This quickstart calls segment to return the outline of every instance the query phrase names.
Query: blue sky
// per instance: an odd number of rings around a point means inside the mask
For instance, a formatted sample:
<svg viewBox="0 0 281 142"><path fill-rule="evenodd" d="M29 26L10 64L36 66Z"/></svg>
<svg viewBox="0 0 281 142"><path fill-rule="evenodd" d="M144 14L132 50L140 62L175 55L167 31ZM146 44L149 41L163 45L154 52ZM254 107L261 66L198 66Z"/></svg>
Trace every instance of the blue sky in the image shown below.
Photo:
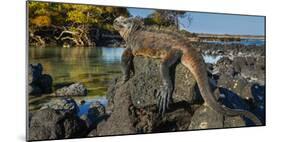
<svg viewBox="0 0 281 142"><path fill-rule="evenodd" d="M252 35L264 35L264 17L254 16L248 16L220 14L207 13L193 12L188 12L188 13L192 18L193 19L191 25L187 27L185 23L187 23L187 18L181 18L179 22L183 24L182 28L186 28L188 31L198 33L204 33L225 34L231 34ZM145 17L153 12L155 10L148 9L144 9L128 8L129 12L134 16L138 16Z"/></svg>

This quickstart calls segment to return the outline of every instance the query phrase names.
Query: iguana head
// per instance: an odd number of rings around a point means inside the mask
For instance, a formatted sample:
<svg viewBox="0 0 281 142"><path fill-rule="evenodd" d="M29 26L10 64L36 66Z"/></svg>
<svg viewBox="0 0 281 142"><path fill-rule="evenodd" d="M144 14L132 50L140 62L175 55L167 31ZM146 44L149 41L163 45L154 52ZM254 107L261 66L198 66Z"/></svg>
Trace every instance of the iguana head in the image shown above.
<svg viewBox="0 0 281 142"><path fill-rule="evenodd" d="M139 29L142 27L143 27L143 23L139 18L135 18L131 17L132 18L126 18L122 16L120 16L114 20L113 26L115 30L119 31L120 35L125 39L127 39L127 38L130 33Z"/></svg>

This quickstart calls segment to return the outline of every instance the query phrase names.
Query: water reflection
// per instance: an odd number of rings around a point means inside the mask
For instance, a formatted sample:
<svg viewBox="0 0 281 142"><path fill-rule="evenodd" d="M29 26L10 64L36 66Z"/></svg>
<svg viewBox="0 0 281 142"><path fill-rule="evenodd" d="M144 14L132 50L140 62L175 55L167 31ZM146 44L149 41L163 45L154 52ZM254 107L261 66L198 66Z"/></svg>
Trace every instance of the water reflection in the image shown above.
<svg viewBox="0 0 281 142"><path fill-rule="evenodd" d="M108 101L105 96L103 96L96 98L87 100L85 103L86 104L80 105L79 106L79 111L78 115L81 116L82 116L82 115L87 113L92 103L96 103L94 102L99 101L103 106L107 106L108 102Z"/></svg>
<svg viewBox="0 0 281 142"><path fill-rule="evenodd" d="M124 49L125 48L102 48L102 59L107 62L112 62L121 61L121 59L120 55L123 53Z"/></svg>
<svg viewBox="0 0 281 142"><path fill-rule="evenodd" d="M44 68L44 72L51 75L54 81L54 86L59 86L59 84L64 84L74 82L81 82L86 85L89 91L89 95L98 95L100 96L105 95L107 88L108 82L115 76L121 73L120 68L120 58L124 48L110 48L106 47L96 48L55 48L29 48L29 63L41 63Z"/></svg>

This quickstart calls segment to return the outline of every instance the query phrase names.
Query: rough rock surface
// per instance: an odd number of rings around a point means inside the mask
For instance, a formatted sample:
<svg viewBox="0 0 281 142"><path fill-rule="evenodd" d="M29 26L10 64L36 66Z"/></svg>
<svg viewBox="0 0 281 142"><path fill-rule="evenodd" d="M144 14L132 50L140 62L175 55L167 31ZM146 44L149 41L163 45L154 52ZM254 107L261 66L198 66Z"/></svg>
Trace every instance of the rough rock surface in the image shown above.
<svg viewBox="0 0 281 142"><path fill-rule="evenodd" d="M216 112L207 106L206 105L202 105L201 107L196 110L192 117L192 118L191 122L189 126L189 130L200 129L216 128L231 127L235 127L246 126L246 122L239 116L231 117L225 116L225 119L223 115Z"/></svg>
<svg viewBox="0 0 281 142"><path fill-rule="evenodd" d="M108 90L107 96L109 103L105 111L110 114L109 118L98 124L97 129L94 133L99 136L108 135L159 132L185 130L215 128L231 127L250 126L251 123L246 119L239 116L233 117L224 116L214 111L203 103L200 93L197 88L196 82L186 68L180 64L176 64L176 69L171 70L175 85L175 90L173 94L173 102L170 107L170 108L164 116L159 116L157 111L155 94L158 92L162 82L160 77L159 70L160 61L154 59L150 59L139 57L135 57L134 60L135 73L126 83L122 84L121 77L117 77L112 81ZM237 77L239 81L233 81L238 83L235 87L219 86L215 93L218 94L218 101L228 107L244 109L254 112L260 118L262 113L256 113L256 106L247 101L242 97L241 97L235 93L243 93L252 82L242 76L241 70L236 71L232 60L229 59L229 67L219 62L217 65L209 65L213 72L208 75L212 78L212 82L216 85L216 83L226 81L225 83L232 85L233 77ZM242 94L245 95L252 95L254 91L248 91L249 94ZM224 79L224 76L232 78ZM261 90L255 91L260 93L263 91Z"/></svg>
<svg viewBox="0 0 281 142"><path fill-rule="evenodd" d="M136 133L136 129L134 128L133 121L130 117L131 114L130 109L129 109L132 104L129 93L127 92L123 92L127 90L117 89L113 97L114 98L111 98L114 103L109 105L113 105L114 110L112 110L112 112L109 118L98 124L97 129L97 135L100 136L109 135L128 134L132 134ZM124 85L125 88L128 85ZM116 88L118 86L117 84Z"/></svg>
<svg viewBox="0 0 281 142"><path fill-rule="evenodd" d="M155 96L160 89L162 82L159 69L160 67L160 60L155 60L138 57L135 57L134 61L135 73L130 79L124 86L130 95L133 105L138 108L141 108L157 104L156 103ZM182 101L187 101L185 102L192 103L201 100L200 94L197 91L196 82L193 77L190 73L182 64L178 64L175 70L171 69L171 75L174 79L175 87L173 95L172 95L174 103ZM111 101L111 97L116 93L116 86L109 86L108 97ZM115 81L116 84L116 78Z"/></svg>
<svg viewBox="0 0 281 142"><path fill-rule="evenodd" d="M131 79L124 84L121 83L120 78L117 78L113 80L108 90L107 97L109 101L109 104L107 108L107 112L112 112L109 118L98 125L97 130L98 135L112 135L123 134L144 133L157 131L180 130L188 123L182 126L181 123L188 121L190 117L190 112L184 109L180 111L176 109L169 113L163 119L159 117L155 108L150 108L156 105L156 94L159 90L162 82L159 72L160 64L160 60L152 60L139 57L135 57L134 60L135 74L131 78ZM187 69L179 63L175 70L171 70L173 76L175 76L174 82L176 84L173 96L173 100L175 104L183 102L188 103L193 103L198 102L202 99L196 90L196 82ZM172 121L171 118L178 118ZM178 74L173 75L174 71ZM183 117L188 115L189 117ZM188 124L187 126L184 128L188 128Z"/></svg>
<svg viewBox="0 0 281 142"><path fill-rule="evenodd" d="M41 111L43 109L49 108L53 108L52 109L61 111L69 113L76 114L79 112L79 108L77 104L74 99L65 97L61 97L63 98L56 99L45 104L41 107Z"/></svg>
<svg viewBox="0 0 281 142"><path fill-rule="evenodd" d="M87 113L83 114L80 118L85 121L88 128L91 129L96 129L97 124L105 118L107 117L107 114L105 112L105 108L99 101L95 101L97 102L92 103L89 108Z"/></svg>
<svg viewBox="0 0 281 142"><path fill-rule="evenodd" d="M86 87L83 84L79 83L76 83L72 84L70 86L61 88L55 91L55 93L53 93L53 95L58 96L86 96L88 92Z"/></svg>
<svg viewBox="0 0 281 142"><path fill-rule="evenodd" d="M109 118L98 125L97 130L98 135L110 135L125 134L140 133L158 131L165 131L174 129L179 130L183 129L181 125L176 125L176 120L169 120L175 125L173 129L167 127L172 127L161 121L158 121L159 117L156 112L156 109L150 109L151 107L156 105L156 94L159 90L162 82L159 72L160 65L160 61L150 60L152 59L146 59L139 57L135 57L134 61L135 73L131 78L131 79L124 84L121 83L121 78L116 78L112 81L108 90L107 97L109 103L106 109L107 112L112 114ZM191 75L188 70L186 70L184 66L179 63L175 70L170 70L173 72L177 72L174 82L176 82L175 90L173 96L173 100L175 104L180 104L183 102L188 103L192 103L199 102L202 100L197 90L196 82ZM184 109L180 112L186 112L178 116L176 115L174 114L180 114L178 110L168 113L171 117L179 119L178 124L186 120L179 116L185 116L188 115L190 116L190 112ZM137 113L146 111L146 115L143 116L143 113ZM149 110L145 111L146 110L142 108L149 108ZM168 120L163 119L168 124ZM145 66L147 68L142 68Z"/></svg>
<svg viewBox="0 0 281 142"><path fill-rule="evenodd" d="M239 78L243 78L247 80L249 82L254 82L264 85L265 81L265 58L261 56L262 57L234 57L231 59L227 57L221 58L214 66L214 70L216 70L216 72L222 75L228 76L233 78L238 76Z"/></svg>
<svg viewBox="0 0 281 142"><path fill-rule="evenodd" d="M233 108L237 108L249 110L253 112L264 122L265 110L264 106L265 104L265 60L264 56L252 57L247 57L249 56L243 57L239 56L237 57L229 58L225 57L219 60L217 64L213 65L213 69L215 73L218 77L216 81L217 81L217 85L220 89L220 93L224 95L223 103L227 106Z"/></svg>
<svg viewBox="0 0 281 142"><path fill-rule="evenodd" d="M29 136L29 140L59 139L66 138L82 137L86 135L85 134L84 132L86 127L85 123L78 117L77 116L70 113L67 113L49 108L41 110L40 110L33 113L30 121Z"/></svg>
<svg viewBox="0 0 281 142"><path fill-rule="evenodd" d="M30 131L29 138L31 140L54 139L70 138L74 138L90 136L96 136L97 134L96 130L97 124L109 116L105 113L105 107L101 103L97 101L92 103L88 110L88 112L79 117L78 113L79 109L74 99L65 97L59 98L61 99L51 101L51 102L44 104L40 110L33 112L29 114L29 133Z"/></svg>
<svg viewBox="0 0 281 142"><path fill-rule="evenodd" d="M201 97L195 80L188 70L180 63L171 68L171 74L175 87L172 97L173 101L166 113L162 116L158 114L158 110L156 106L156 95L162 84L159 71L160 60L135 57L134 60L135 73L127 82L123 84L120 76L113 79L109 86L107 94L108 104L106 108L98 102L92 104L87 113L80 117L76 114L79 110L75 101L69 98L64 98L47 104L40 110L29 115L30 140L47 139L56 139L76 137L116 135L124 134L147 133L201 129L249 126L253 125L249 120L239 116L231 117L220 114L205 105ZM253 112L264 123L265 110L264 106L265 92L265 70L264 57L233 56L231 57L224 57L214 64L208 64L208 68L210 80L213 86L217 86L214 93L220 103L230 108L235 108L244 109ZM77 83L58 90L53 94L59 94L56 96L78 96L87 94L86 88L81 84ZM40 72L40 66L36 70L30 81L38 80ZM82 101L81 104L86 103ZM244 49L251 51L250 49Z"/></svg>
<svg viewBox="0 0 281 142"><path fill-rule="evenodd" d="M215 43L197 42L193 42L192 45L194 48L198 48L204 54L219 55L244 56L249 56L256 57L265 56L265 46L263 45L252 45L234 44L225 44Z"/></svg>

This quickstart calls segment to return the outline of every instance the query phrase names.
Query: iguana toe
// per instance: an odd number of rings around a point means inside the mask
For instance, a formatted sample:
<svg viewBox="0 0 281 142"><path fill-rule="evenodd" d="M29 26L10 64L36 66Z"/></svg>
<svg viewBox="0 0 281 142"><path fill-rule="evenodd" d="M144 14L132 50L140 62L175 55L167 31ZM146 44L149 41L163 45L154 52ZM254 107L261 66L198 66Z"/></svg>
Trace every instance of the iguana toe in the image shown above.
<svg viewBox="0 0 281 142"><path fill-rule="evenodd" d="M163 116L168 108L169 108L169 106L171 99L171 92L172 92L171 88L166 85L164 87L163 85L157 95L157 104L159 113Z"/></svg>

